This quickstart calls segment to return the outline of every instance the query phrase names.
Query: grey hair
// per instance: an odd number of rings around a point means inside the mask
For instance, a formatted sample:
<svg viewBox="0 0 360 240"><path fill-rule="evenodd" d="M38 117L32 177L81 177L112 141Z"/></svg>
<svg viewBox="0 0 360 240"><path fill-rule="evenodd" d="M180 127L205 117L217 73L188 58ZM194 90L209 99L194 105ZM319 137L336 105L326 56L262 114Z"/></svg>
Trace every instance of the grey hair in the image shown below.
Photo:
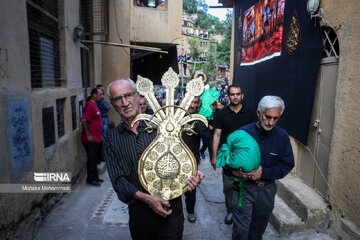
<svg viewBox="0 0 360 240"><path fill-rule="evenodd" d="M272 96L268 95L270 96L264 96L260 101L257 109L260 113L260 115L262 114L264 110L268 109L272 109L276 108L277 109L281 109L281 114L282 114L285 108L285 105L283 99L277 96Z"/></svg>
<svg viewBox="0 0 360 240"><path fill-rule="evenodd" d="M107 94L110 100L112 101L112 97L110 93L110 89L112 85L116 83L116 84L120 84L123 81L128 81L131 85L133 89L133 90L136 94L137 90L136 85L134 81L129 78L124 78L126 79L119 79L112 82L108 85L107 90Z"/></svg>

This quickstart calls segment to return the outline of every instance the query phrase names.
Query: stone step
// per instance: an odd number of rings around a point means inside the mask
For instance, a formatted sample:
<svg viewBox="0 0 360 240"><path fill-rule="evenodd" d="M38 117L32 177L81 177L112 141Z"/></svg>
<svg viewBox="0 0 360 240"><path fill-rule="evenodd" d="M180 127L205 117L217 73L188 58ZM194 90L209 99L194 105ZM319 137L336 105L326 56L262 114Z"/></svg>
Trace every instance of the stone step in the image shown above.
<svg viewBox="0 0 360 240"><path fill-rule="evenodd" d="M323 198L313 189L308 186L299 178L289 175L284 178L277 181L278 190L277 193L280 198L298 215L307 228L317 228L323 225L327 218L327 214L326 210L327 204Z"/></svg>
<svg viewBox="0 0 360 240"><path fill-rule="evenodd" d="M276 194L275 199L274 209L270 218L270 222L271 224L277 232L281 235L283 235L303 230L305 226L305 224L297 214L277 195Z"/></svg>

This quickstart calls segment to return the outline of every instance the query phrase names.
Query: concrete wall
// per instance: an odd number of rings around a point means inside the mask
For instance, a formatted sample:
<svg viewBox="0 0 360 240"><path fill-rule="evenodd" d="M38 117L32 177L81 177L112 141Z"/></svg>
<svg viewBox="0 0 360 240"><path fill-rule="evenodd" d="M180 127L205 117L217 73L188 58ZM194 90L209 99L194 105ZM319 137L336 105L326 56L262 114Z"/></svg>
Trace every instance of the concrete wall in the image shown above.
<svg viewBox="0 0 360 240"><path fill-rule="evenodd" d="M10 2L3 0L0 3L1 6L0 11L0 31L7 34L0 34L0 93L1 97L0 104L0 109L3 114L0 115L0 150L1 154L0 163L0 177L1 183L11 183L11 163L9 134L8 104L15 101L20 101L24 104L31 106L30 102L31 88L30 73L29 52L27 43L28 41L26 11L26 7L24 1L18 0ZM4 227L9 223L17 221L21 215L30 213L30 209L23 206L30 206L32 201L36 201L42 197L34 194L29 198L25 198L26 194L8 194L0 193L0 200L1 204L0 211L1 215L0 220L0 226ZM32 136L33 131L28 131L28 140L31 147L29 166L25 168L28 172L34 166L33 147L34 140ZM31 121L31 110L27 114L27 121ZM32 125L29 122L27 126Z"/></svg>
<svg viewBox="0 0 360 240"><path fill-rule="evenodd" d="M194 39L198 44L198 48L201 54L200 53L199 57L204 57L208 56L211 42L210 43L209 39L205 39L194 36L182 35L181 42L182 43L177 46L178 55L185 54L190 54L191 51L189 47L189 41L190 39ZM202 43L203 45L200 44Z"/></svg>
<svg viewBox="0 0 360 240"><path fill-rule="evenodd" d="M109 42L130 44L130 41L152 43L181 43L181 23L182 1L167 1L167 9L165 10L134 6L134 1L130 0L126 1L109 1ZM111 81L122 78L128 78L130 75L130 49L110 46L103 46L102 51L102 83L106 88ZM111 105L109 113L109 127L113 129L120 121L120 117Z"/></svg>
<svg viewBox="0 0 360 240"><path fill-rule="evenodd" d="M146 7L141 7L135 6L130 3L131 7L130 8L131 12L130 13L131 18L130 21L130 37L131 41L138 42L148 42L169 43L173 43L181 37L182 11L182 1L175 1L167 0L167 9L163 10Z"/></svg>
<svg viewBox="0 0 360 240"><path fill-rule="evenodd" d="M220 44L224 38L224 36L222 35L210 35L210 39L213 40L214 40L218 43Z"/></svg>
<svg viewBox="0 0 360 240"><path fill-rule="evenodd" d="M331 189L326 197L337 211L339 213L343 212L346 219L350 219L359 229L360 225L360 190L359 192L360 180L359 174L360 168L360 123L358 117L360 114L359 101L360 103L360 70L358 63L360 56L360 20L358 13L360 6L360 2L356 0L347 1L346 4L341 4L335 0L323 0L320 7L324 8L324 19L336 28L336 33L338 37L340 50L339 67L337 82L335 102L335 115L329 162L329 167L328 180ZM295 172L301 177L305 179L309 179L313 172L299 172L299 164L314 164L308 169L314 169L315 165L308 150L302 144L295 140L292 141L296 161ZM322 24L326 25L323 21Z"/></svg>
<svg viewBox="0 0 360 240"><path fill-rule="evenodd" d="M102 83L106 89L109 83L115 80L122 78L128 78L130 75L130 49L126 48L110 46L102 46ZM130 44L129 35L130 37L130 5L129 5L131 1L109 1L109 41L116 43ZM112 128L120 122L120 117L111 105L109 112L109 127ZM106 95L106 100L109 101L108 97Z"/></svg>
<svg viewBox="0 0 360 240"><path fill-rule="evenodd" d="M0 86L2 91L13 91L13 90L25 92L25 91L29 92L31 88L31 84L29 72L30 66L28 59L29 59L29 51L27 43L28 39L26 8L25 2L20 0L11 1L1 0L0 18L1 22L0 26L2 34L0 34L0 61L1 66L0 73Z"/></svg>
<svg viewBox="0 0 360 240"><path fill-rule="evenodd" d="M335 0L325 0L321 2L321 6L324 10L324 18L334 26L339 25L340 27L336 32L339 39L340 47L340 59L335 104L335 121L332 140L332 144L329 162L329 181L336 197L346 216L360 228L360 190L359 192L360 180L359 174L360 168L360 123L359 119L360 113L360 109L359 105L360 99L360 70L358 62L360 58L360 46L359 42L360 36L360 19L358 15L360 7L360 1L356 0L348 0L346 4L342 4ZM331 197L331 204L337 205L335 199Z"/></svg>
<svg viewBox="0 0 360 240"><path fill-rule="evenodd" d="M360 183L360 148L359 144L360 140L360 120L359 122L360 110L359 106L360 98L360 68L358 68L360 56L360 19L358 15L360 7L360 1L356 0L351 0L344 2L340 2L336 0L322 0L320 7L324 9L324 19L336 28L336 33L339 39L340 51L339 68L336 91L335 104L335 115L328 169L329 167L328 181L333 192L329 190L328 197L332 206L340 213L339 207L343 211L345 218L353 222L356 227L360 229L360 193L359 189ZM292 172L299 175L299 164L306 158L308 162L312 162L310 153L302 144L295 139L291 138L296 163ZM231 56L230 83L232 82L234 61L234 27L232 30ZM321 24L327 25L323 21Z"/></svg>
<svg viewBox="0 0 360 240"><path fill-rule="evenodd" d="M59 22L61 69L61 76L64 80L61 87L31 89L30 61L26 4L26 0L16 0L10 1L0 0L0 30L4 34L0 34L0 111L4 114L0 114L0 183L33 183L33 172L71 172L75 182L84 166L86 155L80 140L79 101L84 99L82 86L81 73L80 42L74 42L72 36L73 28L79 24L79 0L59 0ZM49 198L47 194L27 193L12 194L0 193L0 228L9 230L19 222L24 220L35 208L39 213L34 221L40 221L45 210L36 207ZM21 108L23 112L22 121L26 134L22 134L22 147L26 148L28 159L20 168L14 168L13 151L14 144L13 139L15 133L12 129L12 121L9 117L14 110L14 106ZM54 107L55 144L45 148L43 138L42 111L44 107ZM101 82L101 57L102 51L100 46L95 46L91 51L93 65L91 66L94 84ZM65 98L64 105L64 122L65 134L59 138L57 128L56 99ZM76 121L77 127L73 131L72 122L72 116L70 96L76 96Z"/></svg>

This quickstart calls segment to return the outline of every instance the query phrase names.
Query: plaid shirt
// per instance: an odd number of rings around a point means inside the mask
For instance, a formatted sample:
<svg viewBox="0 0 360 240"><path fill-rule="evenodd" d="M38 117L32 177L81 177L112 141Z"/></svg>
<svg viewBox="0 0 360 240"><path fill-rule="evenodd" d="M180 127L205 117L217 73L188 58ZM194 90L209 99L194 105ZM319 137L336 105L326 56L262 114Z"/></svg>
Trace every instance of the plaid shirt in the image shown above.
<svg viewBox="0 0 360 240"><path fill-rule="evenodd" d="M98 109L99 108L101 115L102 118L106 117L105 118L109 117L108 116L108 113L110 106L103 97L102 99L97 105Z"/></svg>

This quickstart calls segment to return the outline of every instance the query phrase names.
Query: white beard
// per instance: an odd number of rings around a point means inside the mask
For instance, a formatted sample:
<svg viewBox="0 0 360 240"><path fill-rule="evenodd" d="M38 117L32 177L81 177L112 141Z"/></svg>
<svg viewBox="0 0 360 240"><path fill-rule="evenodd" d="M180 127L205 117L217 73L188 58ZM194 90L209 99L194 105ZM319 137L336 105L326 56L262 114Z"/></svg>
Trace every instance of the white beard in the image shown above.
<svg viewBox="0 0 360 240"><path fill-rule="evenodd" d="M263 117L259 117L260 124L261 126L265 131L269 131L273 129L274 126L275 128L275 125L274 125L271 127L267 126L264 122L262 118Z"/></svg>

